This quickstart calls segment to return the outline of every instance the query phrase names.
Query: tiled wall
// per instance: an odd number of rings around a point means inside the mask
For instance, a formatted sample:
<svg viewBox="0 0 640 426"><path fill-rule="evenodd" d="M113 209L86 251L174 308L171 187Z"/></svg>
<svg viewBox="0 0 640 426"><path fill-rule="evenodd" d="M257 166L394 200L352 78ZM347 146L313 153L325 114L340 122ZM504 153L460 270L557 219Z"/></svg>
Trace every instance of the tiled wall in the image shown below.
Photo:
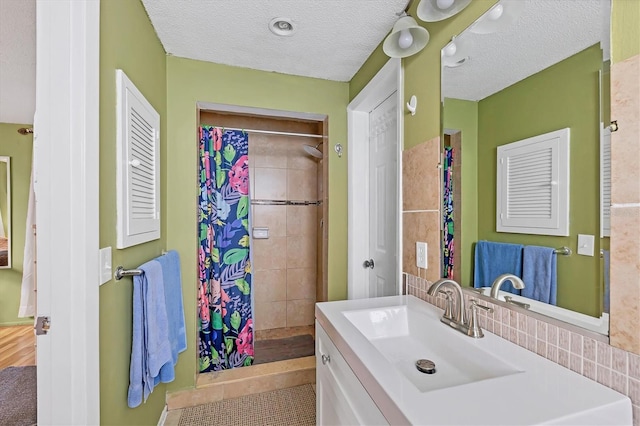
<svg viewBox="0 0 640 426"><path fill-rule="evenodd" d="M419 275L433 281L440 277L440 189L439 185L441 172L438 166L440 162L440 138L438 137L403 151L402 157L403 201L403 272L415 275ZM418 241L427 243L427 259L428 269L418 271L416 264L416 245Z"/></svg>
<svg viewBox="0 0 640 426"><path fill-rule="evenodd" d="M255 300L255 326L256 330L312 325L314 321L314 304L316 300L317 273L319 248L318 241L319 222L322 210L314 206L280 206L252 205L252 227L269 227L269 239L253 239L253 257ZM303 151L303 144L315 146L319 141L311 138L251 134L249 158L252 194L252 200L284 200L315 201L319 199L318 174L319 163Z"/></svg>
<svg viewBox="0 0 640 426"><path fill-rule="evenodd" d="M611 249L610 278L611 322L610 333L612 345L625 348L640 355L640 332L638 328L640 321L640 140L640 54L611 66L611 119L617 121L620 130L613 133L611 143L612 165Z"/></svg>
<svg viewBox="0 0 640 426"><path fill-rule="evenodd" d="M504 307L482 301L481 304L493 308L494 313L488 313L483 310L478 310L478 317L481 328L495 334L565 367L630 397L633 405L634 425L640 426L640 356L614 347L586 336ZM444 298L428 296L426 292L431 282L406 273L405 278L406 294L410 294L444 309ZM470 297L465 293L465 300L468 306Z"/></svg>

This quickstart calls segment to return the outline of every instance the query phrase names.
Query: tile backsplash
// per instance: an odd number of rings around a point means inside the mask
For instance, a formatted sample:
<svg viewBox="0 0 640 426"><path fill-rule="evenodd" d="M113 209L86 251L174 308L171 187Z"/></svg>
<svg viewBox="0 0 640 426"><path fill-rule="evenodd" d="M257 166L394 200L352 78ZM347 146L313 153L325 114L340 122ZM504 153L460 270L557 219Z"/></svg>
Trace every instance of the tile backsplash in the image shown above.
<svg viewBox="0 0 640 426"><path fill-rule="evenodd" d="M494 312L489 313L479 309L478 319L483 330L490 332L521 346L590 379L594 380L629 397L632 401L634 426L640 426L640 356L611 346L606 343L542 320L483 300L483 305L493 308ZM427 292L431 282L410 274L405 274L405 284L406 294L412 295L444 309L444 298L429 296ZM471 295L465 294L465 302L470 301Z"/></svg>

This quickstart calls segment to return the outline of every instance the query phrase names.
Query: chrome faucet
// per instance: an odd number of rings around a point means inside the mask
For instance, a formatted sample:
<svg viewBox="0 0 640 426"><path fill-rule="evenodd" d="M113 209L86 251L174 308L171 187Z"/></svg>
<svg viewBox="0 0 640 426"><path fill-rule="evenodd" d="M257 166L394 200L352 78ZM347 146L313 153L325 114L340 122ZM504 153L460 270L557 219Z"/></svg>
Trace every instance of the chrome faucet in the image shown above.
<svg viewBox="0 0 640 426"><path fill-rule="evenodd" d="M464 299L461 287L456 281L449 279L440 279L431 285L427 292L429 295L433 296L440 292L444 292L447 296L447 303L451 303L451 293L447 293L440 289L440 287L445 286L449 286L453 288L458 299L457 306L457 312L454 317L449 319L451 319L462 324L466 323L464 303ZM447 311L451 310L449 308Z"/></svg>
<svg viewBox="0 0 640 426"><path fill-rule="evenodd" d="M507 273L508 274L503 274L496 278L492 284L490 292L490 296L493 298L498 299L500 288L506 280L512 281L511 282L516 289L521 289L525 288L525 284L520 278L513 274Z"/></svg>
<svg viewBox="0 0 640 426"><path fill-rule="evenodd" d="M441 321L453 328L471 337L478 338L484 337L477 319L477 308L483 309L489 312L493 312L493 309L478 304L475 299L471 299L471 315L468 323L466 318L464 298L461 287L456 281L449 279L442 279L437 281L429 287L427 293L432 296L438 293L444 293L446 297L446 309ZM452 314L453 295L455 294L457 298L457 310L455 314ZM452 287L454 292L440 289L444 286Z"/></svg>

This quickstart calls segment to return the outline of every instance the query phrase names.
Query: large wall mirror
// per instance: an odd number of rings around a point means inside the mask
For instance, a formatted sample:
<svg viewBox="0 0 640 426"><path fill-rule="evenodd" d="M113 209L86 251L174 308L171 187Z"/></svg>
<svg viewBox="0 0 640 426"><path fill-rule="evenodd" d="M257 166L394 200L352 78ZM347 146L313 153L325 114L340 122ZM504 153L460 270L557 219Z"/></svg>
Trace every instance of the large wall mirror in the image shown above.
<svg viewBox="0 0 640 426"><path fill-rule="evenodd" d="M11 205L10 182L10 158L7 156L0 156L0 268L11 268Z"/></svg>
<svg viewBox="0 0 640 426"><path fill-rule="evenodd" d="M449 223L442 227L452 232L447 236L455 248L449 267L458 281L465 285L472 285L475 243L481 240L558 248L571 248L571 255L557 254L557 309L541 309L543 313L554 316L553 312L573 312L593 323L593 331L608 334L608 261L609 239L606 230L606 219L601 210L602 184L607 182L600 176L608 157L601 155L601 143L605 140L609 121L609 103L610 0L557 1L553 0L503 0L442 49L443 162L448 182L443 193L450 212ZM496 232L496 147L565 128L570 128L569 221L569 236L556 236ZM579 234L594 236L594 256L586 256L577 254ZM451 255L443 244L443 258Z"/></svg>

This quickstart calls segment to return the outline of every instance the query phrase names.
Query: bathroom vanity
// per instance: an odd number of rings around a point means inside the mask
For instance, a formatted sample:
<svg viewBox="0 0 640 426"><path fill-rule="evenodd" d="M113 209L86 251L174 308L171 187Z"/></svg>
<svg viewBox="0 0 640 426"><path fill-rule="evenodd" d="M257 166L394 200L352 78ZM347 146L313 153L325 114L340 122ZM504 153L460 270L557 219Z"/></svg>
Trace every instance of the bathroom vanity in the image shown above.
<svg viewBox="0 0 640 426"><path fill-rule="evenodd" d="M627 397L488 332L480 339L471 338L441 323L442 310L413 296L393 296L388 297L316 303L317 425L358 424L415 424L426 425L465 424L566 424L599 425L632 423L631 402ZM416 360L428 360L427 366L426 373L416 369Z"/></svg>

